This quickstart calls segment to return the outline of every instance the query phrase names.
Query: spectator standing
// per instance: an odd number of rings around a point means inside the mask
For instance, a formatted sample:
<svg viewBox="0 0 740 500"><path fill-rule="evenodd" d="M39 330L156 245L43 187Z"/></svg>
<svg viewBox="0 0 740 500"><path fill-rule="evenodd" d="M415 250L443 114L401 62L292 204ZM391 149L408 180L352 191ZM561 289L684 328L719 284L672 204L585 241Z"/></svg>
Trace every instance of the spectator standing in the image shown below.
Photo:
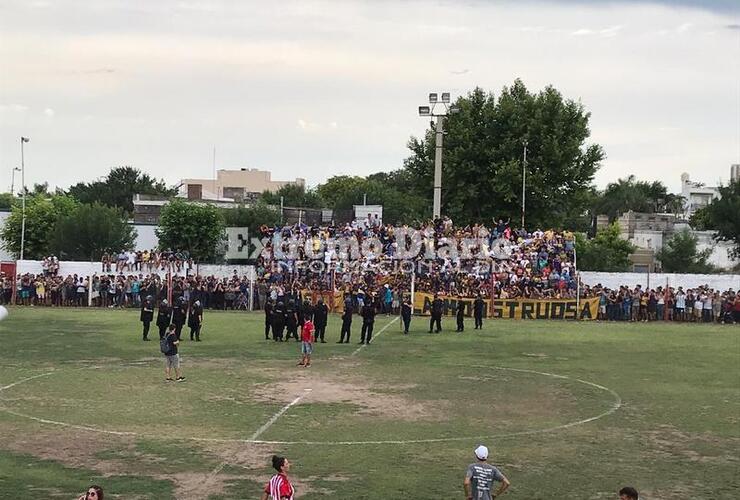
<svg viewBox="0 0 740 500"><path fill-rule="evenodd" d="M180 382L185 380L185 378L182 374L180 368L180 363L178 351L179 341L176 336L175 331L175 325L172 324L167 327L166 336L164 339L166 345L164 353L166 362L165 365L166 381L168 382L172 381L172 370L174 370L176 377L176 381Z"/></svg>
<svg viewBox="0 0 740 500"><path fill-rule="evenodd" d="M464 481L464 489L467 500L491 500L503 494L510 487L510 481L501 473L499 469L487 463L488 455L488 448L480 444L474 451L477 462L470 464L467 469ZM501 482L501 484L495 493L491 493L495 482Z"/></svg>
<svg viewBox="0 0 740 500"><path fill-rule="evenodd" d="M314 323L308 318L301 327L301 348L302 358L298 365L306 368L311 366L311 356L313 349Z"/></svg>
<svg viewBox="0 0 740 500"><path fill-rule="evenodd" d="M104 494L103 490L100 486L96 485L91 485L84 494L79 497L78 500L104 500Z"/></svg>
<svg viewBox="0 0 740 500"><path fill-rule="evenodd" d="M639 500L639 495L636 489L629 486L627 486L620 489L619 494L619 500Z"/></svg>

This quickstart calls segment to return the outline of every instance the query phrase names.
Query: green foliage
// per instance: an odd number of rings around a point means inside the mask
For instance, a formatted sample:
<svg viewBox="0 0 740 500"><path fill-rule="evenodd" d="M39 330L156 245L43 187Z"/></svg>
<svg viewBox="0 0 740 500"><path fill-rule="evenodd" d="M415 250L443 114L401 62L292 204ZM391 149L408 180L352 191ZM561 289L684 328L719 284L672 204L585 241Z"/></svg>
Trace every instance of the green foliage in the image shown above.
<svg viewBox="0 0 740 500"><path fill-rule="evenodd" d="M626 178L617 180L617 182L609 183L606 188L593 202L593 210L596 215L604 214L609 216L611 222L630 209L635 212L652 213L665 212L678 214L683 212L684 200L682 196L668 193L666 186L659 181L650 182L642 181L637 181L633 174Z"/></svg>
<svg viewBox="0 0 740 500"><path fill-rule="evenodd" d="M383 205L383 221L390 223L408 223L421 219L424 215L426 200L405 189L404 186L408 188L411 182L408 173L400 171L395 172L374 174L366 178L355 176L335 176L330 178L324 183L318 186L317 190L322 199L326 202L327 206L335 210L351 209L355 205L361 205L366 194L367 204L374 205Z"/></svg>
<svg viewBox="0 0 740 500"><path fill-rule="evenodd" d="M127 221L121 209L105 206L96 202L92 205L85 204L79 206L71 213L61 214L56 221L50 244L51 251L60 258L67 260L99 260L107 248L115 252L132 249L136 238L136 231Z"/></svg>
<svg viewBox="0 0 740 500"><path fill-rule="evenodd" d="M70 187L67 193L83 203L91 204L97 202L108 206L121 208L128 214L133 213L133 196L137 194L158 195L168 197L176 195L176 190L167 187L164 181L155 179L135 168L128 166L112 168L106 178L90 183L79 183Z"/></svg>
<svg viewBox="0 0 740 500"><path fill-rule="evenodd" d="M9 193L0 193L0 210L9 210L11 209L16 198Z"/></svg>
<svg viewBox="0 0 740 500"><path fill-rule="evenodd" d="M736 258L740 258L740 181L736 181L727 186L721 186L718 188L721 198L713 200L705 209L708 222L708 227L717 231L717 239L721 241L728 241L734 244L733 254Z"/></svg>
<svg viewBox="0 0 740 500"><path fill-rule="evenodd" d="M711 273L716 271L715 267L706 261L712 253L712 249L706 249L698 252L697 245L698 238L689 231L685 229L675 233L671 239L664 243L663 248L657 252L656 257L661 263L664 272L688 273Z"/></svg>
<svg viewBox="0 0 740 500"><path fill-rule="evenodd" d="M632 244L621 238L618 224L612 224L606 228L598 232L594 238L588 239L581 233L576 234L577 265L579 270L590 271L619 272L628 270L630 262L629 257L635 248Z"/></svg>
<svg viewBox="0 0 740 500"><path fill-rule="evenodd" d="M179 249L189 251L192 258L199 262L213 262L218 254L219 246L224 238L224 219L219 209L209 204L198 204L176 199L164 206L160 216L159 227L156 231L160 247L175 250Z"/></svg>
<svg viewBox="0 0 740 500"><path fill-rule="evenodd" d="M702 231L707 230L711 230L715 229L713 225L713 221L709 217L708 207L704 206L695 211L689 218L689 223L692 228L696 230Z"/></svg>
<svg viewBox="0 0 740 500"><path fill-rule="evenodd" d="M522 161L523 141L528 140L527 185L527 226L557 227L583 213L587 207L585 193L588 189L604 155L601 146L585 144L590 132L588 125L590 115L580 103L566 99L553 87L548 87L536 94L530 93L519 79L511 87L503 89L498 99L478 88L455 102L461 111L446 118L444 142L442 212L462 224L479 221L487 221L500 216L518 219L521 209ZM404 166L413 180L410 186L412 192L431 204L433 183L435 132L430 128L423 139L412 138L408 145L413 155L405 160Z"/></svg>
<svg viewBox="0 0 740 500"><path fill-rule="evenodd" d="M25 244L24 259L41 259L49 255L51 251L50 242L55 229L56 222L60 216L71 214L76 210L79 204L75 199L65 195L54 195L50 197L40 196L27 196L26 207ZM14 255L19 256L21 244L22 208L20 203L15 203L10 216L0 231L0 239L2 239L4 248Z"/></svg>
<svg viewBox="0 0 740 500"><path fill-rule="evenodd" d="M222 213L226 226L235 227L248 227L250 232L250 236L258 234L258 230L261 225L274 226L280 222L280 212L277 210L263 203L259 203L251 206L241 206L231 209L222 209Z"/></svg>
<svg viewBox="0 0 740 500"><path fill-rule="evenodd" d="M304 185L290 184L286 184L275 192L266 191L261 194L261 201L267 204L272 205L279 206L281 202L281 196L283 199L283 205L289 207L314 208L322 208L322 201L316 190L306 189Z"/></svg>

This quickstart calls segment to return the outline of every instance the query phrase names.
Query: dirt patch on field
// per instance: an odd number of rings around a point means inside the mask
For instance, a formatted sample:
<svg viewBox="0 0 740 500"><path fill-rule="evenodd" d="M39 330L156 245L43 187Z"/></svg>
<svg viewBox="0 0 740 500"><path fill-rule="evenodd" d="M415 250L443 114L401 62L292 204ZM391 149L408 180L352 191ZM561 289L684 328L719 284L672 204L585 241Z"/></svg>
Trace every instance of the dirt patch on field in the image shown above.
<svg viewBox="0 0 740 500"><path fill-rule="evenodd" d="M657 428L645 433L648 442L653 453L657 454L665 458L673 458L680 457L692 462L707 463L718 463L737 462L737 457L730 454L722 453L723 450L737 450L740 446L740 439L734 438L720 438L714 435L706 433L697 434L683 432L670 425L662 425ZM705 451L714 451L713 455L705 452Z"/></svg>
<svg viewBox="0 0 740 500"><path fill-rule="evenodd" d="M376 416L392 419L411 421L427 420L436 421L446 419L441 402L430 403L417 401L398 393L414 387L413 385L405 384L401 386L375 385L357 377L343 376L341 380L336 378L330 380L306 370L302 370L296 374L291 374L289 380L259 384L254 387L253 397L258 401L281 404L286 404L301 396L300 404L343 403L359 406L357 413L361 415ZM280 378L280 372L275 371L274 378Z"/></svg>

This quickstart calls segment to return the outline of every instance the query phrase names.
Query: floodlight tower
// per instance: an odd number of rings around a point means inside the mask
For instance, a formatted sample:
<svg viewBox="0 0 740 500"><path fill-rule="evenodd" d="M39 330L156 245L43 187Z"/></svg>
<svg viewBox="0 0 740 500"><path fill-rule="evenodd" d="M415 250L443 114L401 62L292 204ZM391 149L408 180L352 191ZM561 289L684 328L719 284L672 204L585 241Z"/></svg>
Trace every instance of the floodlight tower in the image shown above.
<svg viewBox="0 0 740 500"><path fill-rule="evenodd" d="M444 128L444 120L449 115L459 112L459 108L454 105L450 105L450 92L443 92L439 97L437 93L429 93L429 105L419 106L418 111L420 116L434 118L431 123L435 130L435 163L433 193L433 218L437 220L441 215L442 164L442 159ZM441 104L441 109L435 111L437 104Z"/></svg>

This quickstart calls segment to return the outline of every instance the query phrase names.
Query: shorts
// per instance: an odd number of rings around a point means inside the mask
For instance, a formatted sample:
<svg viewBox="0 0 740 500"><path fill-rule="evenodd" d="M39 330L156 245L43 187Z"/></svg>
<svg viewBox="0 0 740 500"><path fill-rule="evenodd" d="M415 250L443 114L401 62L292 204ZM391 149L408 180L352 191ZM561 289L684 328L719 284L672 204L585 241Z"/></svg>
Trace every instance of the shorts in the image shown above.
<svg viewBox="0 0 740 500"><path fill-rule="evenodd" d="M607 313L606 312L606 306L602 305L600 306L599 307L599 312L603 314Z"/></svg>
<svg viewBox="0 0 740 500"><path fill-rule="evenodd" d="M165 355L166 361L166 367L169 368L173 368L178 369L180 366L179 354L174 354L176 355Z"/></svg>
<svg viewBox="0 0 740 500"><path fill-rule="evenodd" d="M313 343L309 342L302 341L301 352L303 354L309 355L312 354L313 348Z"/></svg>

